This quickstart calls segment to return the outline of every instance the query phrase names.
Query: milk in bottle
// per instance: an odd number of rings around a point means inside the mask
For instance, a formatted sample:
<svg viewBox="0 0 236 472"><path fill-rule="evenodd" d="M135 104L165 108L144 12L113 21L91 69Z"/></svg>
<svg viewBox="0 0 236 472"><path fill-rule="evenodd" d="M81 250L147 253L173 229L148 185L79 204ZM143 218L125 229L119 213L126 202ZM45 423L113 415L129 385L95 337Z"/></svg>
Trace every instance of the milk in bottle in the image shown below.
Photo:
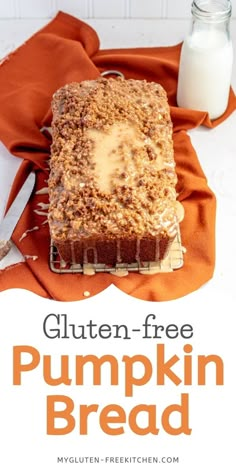
<svg viewBox="0 0 236 472"><path fill-rule="evenodd" d="M229 31L229 21L231 14L231 5L230 1L224 0L214 0L210 1L204 0L197 0L192 3L192 10L193 18L191 34L185 40L182 47L180 61L177 94L177 104L182 107L198 110L207 111L211 119L216 119L224 113L227 107L228 102L231 79L233 59L233 49Z"/></svg>

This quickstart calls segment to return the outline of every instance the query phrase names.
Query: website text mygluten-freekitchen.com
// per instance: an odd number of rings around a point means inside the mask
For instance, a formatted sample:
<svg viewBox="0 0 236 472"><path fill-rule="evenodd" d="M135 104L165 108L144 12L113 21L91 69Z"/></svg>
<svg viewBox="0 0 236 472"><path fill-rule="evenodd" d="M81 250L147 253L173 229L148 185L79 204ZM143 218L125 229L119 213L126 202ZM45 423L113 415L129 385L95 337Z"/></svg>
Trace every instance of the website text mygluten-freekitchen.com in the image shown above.
<svg viewBox="0 0 236 472"><path fill-rule="evenodd" d="M97 464L116 464L114 463L121 464L177 464L181 461L178 456L118 456L106 456L102 457L98 456L57 456L57 463L60 464L92 464L90 463Z"/></svg>

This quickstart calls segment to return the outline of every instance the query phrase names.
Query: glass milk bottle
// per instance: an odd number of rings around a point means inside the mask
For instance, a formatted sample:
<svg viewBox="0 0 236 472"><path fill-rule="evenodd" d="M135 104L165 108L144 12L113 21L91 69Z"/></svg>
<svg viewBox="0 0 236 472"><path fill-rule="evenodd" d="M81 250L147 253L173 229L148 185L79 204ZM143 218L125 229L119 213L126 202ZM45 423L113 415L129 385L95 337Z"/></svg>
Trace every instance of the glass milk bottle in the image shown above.
<svg viewBox="0 0 236 472"><path fill-rule="evenodd" d="M207 111L211 119L216 119L224 113L228 105L229 93L231 80L233 57L233 51L232 42L230 36L229 25L232 7L230 1L224 0L195 0L192 4L192 27L191 32L184 42L182 47L180 61L177 94L177 104L181 107L198 110Z"/></svg>

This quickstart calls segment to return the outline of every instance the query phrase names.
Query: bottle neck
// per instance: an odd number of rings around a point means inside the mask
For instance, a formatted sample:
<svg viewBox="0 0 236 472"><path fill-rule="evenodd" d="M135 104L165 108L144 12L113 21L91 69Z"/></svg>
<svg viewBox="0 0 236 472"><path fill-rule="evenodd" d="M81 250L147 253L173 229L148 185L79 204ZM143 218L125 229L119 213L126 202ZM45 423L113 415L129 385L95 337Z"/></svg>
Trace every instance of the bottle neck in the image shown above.
<svg viewBox="0 0 236 472"><path fill-rule="evenodd" d="M232 10L231 0L194 0L192 3L192 14L194 19L208 24L218 24L222 23L224 24L228 24L231 16Z"/></svg>
<svg viewBox="0 0 236 472"><path fill-rule="evenodd" d="M191 34L204 31L206 35L206 39L212 37L213 31L221 34L222 41L226 41L230 40L230 31L229 27L231 14L232 10L231 2L226 0L194 0L192 4L192 29Z"/></svg>

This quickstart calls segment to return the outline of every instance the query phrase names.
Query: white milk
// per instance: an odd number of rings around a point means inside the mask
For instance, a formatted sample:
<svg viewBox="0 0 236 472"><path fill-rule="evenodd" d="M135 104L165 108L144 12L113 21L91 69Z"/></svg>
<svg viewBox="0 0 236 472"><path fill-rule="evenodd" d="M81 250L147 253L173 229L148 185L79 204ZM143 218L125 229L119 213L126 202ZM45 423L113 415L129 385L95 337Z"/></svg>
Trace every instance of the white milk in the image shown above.
<svg viewBox="0 0 236 472"><path fill-rule="evenodd" d="M184 41L181 53L177 95L177 102L179 106L190 109L208 111L211 119L214 119L222 115L227 108L232 71L233 55L232 43L223 31L209 30L203 31L196 31Z"/></svg>

